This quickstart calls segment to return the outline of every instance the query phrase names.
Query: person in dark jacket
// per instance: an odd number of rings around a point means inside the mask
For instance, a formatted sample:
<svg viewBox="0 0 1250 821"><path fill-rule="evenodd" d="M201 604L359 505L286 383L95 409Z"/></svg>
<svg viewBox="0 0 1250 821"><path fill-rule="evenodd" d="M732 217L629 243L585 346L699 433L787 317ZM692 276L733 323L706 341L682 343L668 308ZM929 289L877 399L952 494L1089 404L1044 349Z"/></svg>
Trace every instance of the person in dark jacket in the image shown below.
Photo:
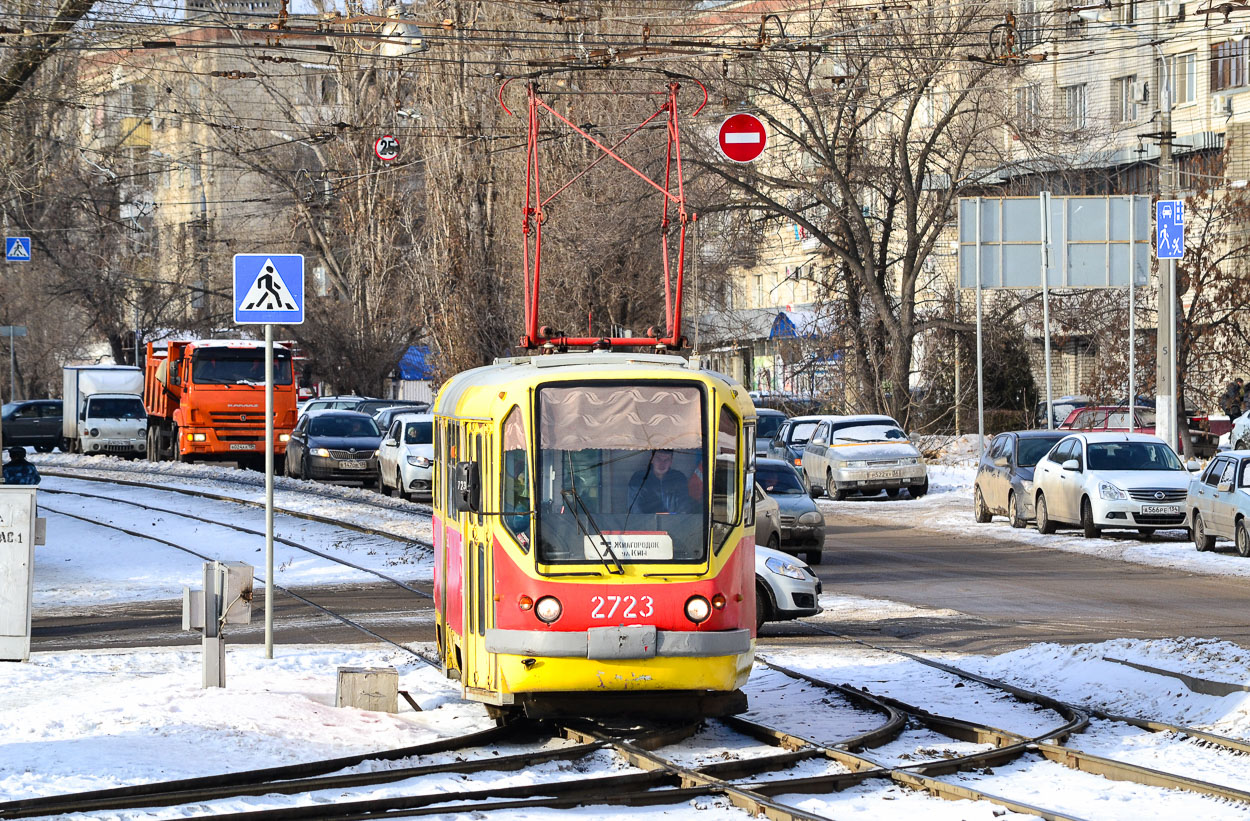
<svg viewBox="0 0 1250 821"><path fill-rule="evenodd" d="M1227 413L1230 419L1235 419L1242 414L1244 403L1244 394L1243 379L1239 377L1229 383L1220 401L1221 409Z"/></svg>
<svg viewBox="0 0 1250 821"><path fill-rule="evenodd" d="M5 484L36 485L40 484L40 477L34 464L27 461L25 447L15 446L9 449L10 462L4 465L2 475Z"/></svg>
<svg viewBox="0 0 1250 821"><path fill-rule="evenodd" d="M635 473L629 482L630 498L630 512L656 513L689 513L698 510L690 493L689 479L682 471L673 469L673 451L668 449L655 450L647 467Z"/></svg>

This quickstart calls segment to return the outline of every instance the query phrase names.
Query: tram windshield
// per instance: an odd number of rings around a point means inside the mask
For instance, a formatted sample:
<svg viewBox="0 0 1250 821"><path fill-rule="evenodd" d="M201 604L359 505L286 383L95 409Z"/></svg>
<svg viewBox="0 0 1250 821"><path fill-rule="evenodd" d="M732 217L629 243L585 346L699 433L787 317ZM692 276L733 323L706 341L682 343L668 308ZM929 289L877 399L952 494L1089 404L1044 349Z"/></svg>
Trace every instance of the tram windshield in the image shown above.
<svg viewBox="0 0 1250 821"><path fill-rule="evenodd" d="M545 563L584 562L602 564L615 571L623 563L652 562L701 562L706 558L708 505L703 477L705 456L703 394L698 386L662 384L554 386L539 389L538 455L536 483L538 560Z"/></svg>

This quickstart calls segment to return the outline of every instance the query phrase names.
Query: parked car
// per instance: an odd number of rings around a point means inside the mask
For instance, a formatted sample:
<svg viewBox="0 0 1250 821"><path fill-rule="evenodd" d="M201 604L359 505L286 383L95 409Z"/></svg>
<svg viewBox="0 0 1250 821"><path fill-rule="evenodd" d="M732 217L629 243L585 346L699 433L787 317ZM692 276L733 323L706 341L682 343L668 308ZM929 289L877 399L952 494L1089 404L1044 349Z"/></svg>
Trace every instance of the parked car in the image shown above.
<svg viewBox="0 0 1250 821"><path fill-rule="evenodd" d="M365 487L371 487L378 481L377 452L382 436L372 417L355 411L335 410L315 410L307 413L299 419L287 445L285 466L287 475L307 479L360 481Z"/></svg>
<svg viewBox="0 0 1250 821"><path fill-rule="evenodd" d="M786 414L781 411L769 408L757 408L756 447L757 456L767 456L771 441L776 435L787 418Z"/></svg>
<svg viewBox="0 0 1250 821"><path fill-rule="evenodd" d="M382 409L403 408L409 412L423 412L429 409L429 403L413 400L391 399L367 399L352 409L374 416Z"/></svg>
<svg viewBox="0 0 1250 821"><path fill-rule="evenodd" d="M1003 432L994 437L980 460L974 485L973 502L975 520L979 523L988 523L994 515L1005 515L1013 527L1022 528L1033 516L1034 473L1037 462L1068 433L1042 430Z"/></svg>
<svg viewBox="0 0 1250 821"><path fill-rule="evenodd" d="M1160 527L1184 527L1187 518L1185 506L1190 477L1173 450L1158 437L1145 434L1091 432L1070 435L1061 440L1037 465L1034 478L1035 519L1039 532L1052 533L1059 524L1080 525L1086 537L1097 537L1105 527L1135 529L1147 537ZM1190 465L1196 471L1197 461Z"/></svg>
<svg viewBox="0 0 1250 821"><path fill-rule="evenodd" d="M429 406L424 403L420 403L410 406L405 405L385 407L377 411L372 414L380 430L384 431L388 431L395 418L401 414L422 413L429 411Z"/></svg>
<svg viewBox="0 0 1250 821"><path fill-rule="evenodd" d="M1053 427L1057 428L1069 417L1073 410L1087 406L1094 402L1090 397L1081 395L1068 395L1054 398L1051 403ZM1037 427L1044 429L1048 428L1046 420L1046 400L1042 399L1037 404L1035 417L1037 421Z"/></svg>
<svg viewBox="0 0 1250 821"><path fill-rule="evenodd" d="M789 418L782 423L773 439L768 444L767 457L786 461L796 468L800 476L805 476L805 469L803 463L803 454L810 439L820 422L830 417L818 416L802 416Z"/></svg>
<svg viewBox="0 0 1250 821"><path fill-rule="evenodd" d="M781 538L780 507L777 501L768 496L757 483L754 487L755 523L755 541L757 546L766 546L771 549L779 549Z"/></svg>
<svg viewBox="0 0 1250 821"><path fill-rule="evenodd" d="M1128 432L1155 434L1156 415L1153 408L1136 407L1134 416L1135 424L1130 430L1129 419L1129 410L1127 406L1091 406L1074 409L1060 426L1061 430ZM1211 432L1191 425L1190 433L1195 455L1201 458L1208 458L1217 452L1219 437ZM1181 451L1180 439L1178 435L1176 451ZM1187 415L1186 420L1194 418Z"/></svg>
<svg viewBox="0 0 1250 821"><path fill-rule="evenodd" d="M784 460L770 459L758 459L756 469L756 484L779 506L780 520L780 548L788 553L803 555L807 562L814 565L821 563L826 533L824 517L809 494L793 466Z"/></svg>
<svg viewBox="0 0 1250 821"><path fill-rule="evenodd" d="M1229 439L1230 443L1235 450L1250 450L1250 410L1249 410L1232 420L1232 426Z"/></svg>
<svg viewBox="0 0 1250 821"><path fill-rule="evenodd" d="M1198 551L1213 550L1217 538L1231 538L1240 556L1250 559L1250 531L1246 519L1250 511L1250 450L1239 449L1221 454L1211 461L1201 475L1189 483L1186 500L1193 540Z"/></svg>
<svg viewBox="0 0 1250 821"><path fill-rule="evenodd" d="M378 452L378 486L382 493L389 495L393 489L401 499L419 498L432 499L432 469L434 453L433 436L433 415L426 413L397 414L383 436Z"/></svg>
<svg viewBox="0 0 1250 821"><path fill-rule="evenodd" d="M320 410L357 410L361 404L374 398L354 395L339 395L318 397L310 400L301 407L297 408L299 415L301 415Z"/></svg>
<svg viewBox="0 0 1250 821"><path fill-rule="evenodd" d="M819 614L822 609L818 601L823 586L810 567L797 558L773 549L757 545L755 551L756 595L756 611L757 633L765 622L787 620Z"/></svg>
<svg viewBox="0 0 1250 821"><path fill-rule="evenodd" d="M3 432L3 446L18 445L34 447L39 453L48 453L61 443L62 435L62 400L41 399L18 401L4 404L0 409Z"/></svg>
<svg viewBox="0 0 1250 821"><path fill-rule="evenodd" d="M832 498L842 500L854 493L874 495L883 489L892 497L899 495L900 490L906 488L914 499L928 491L927 469L918 450L892 417L880 415L828 416L819 423L804 451L804 466L811 491L814 495L819 491Z"/></svg>

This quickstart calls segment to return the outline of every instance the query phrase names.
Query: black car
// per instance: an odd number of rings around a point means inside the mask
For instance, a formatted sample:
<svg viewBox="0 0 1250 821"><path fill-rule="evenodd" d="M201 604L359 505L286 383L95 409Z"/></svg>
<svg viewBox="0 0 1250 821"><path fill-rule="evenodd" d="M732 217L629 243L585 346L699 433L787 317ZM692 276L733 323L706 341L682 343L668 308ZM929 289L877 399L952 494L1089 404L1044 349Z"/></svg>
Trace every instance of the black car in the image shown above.
<svg viewBox="0 0 1250 821"><path fill-rule="evenodd" d="M353 409L376 417L381 410L401 407L407 412L425 412L429 407L429 403L413 400L391 399L369 399L362 402ZM389 426L379 425L385 430Z"/></svg>
<svg viewBox="0 0 1250 821"><path fill-rule="evenodd" d="M974 519L980 523L988 523L994 515L1006 515L1013 527L1022 528L1033 516L1033 480L1035 466L1052 448L1056 443L1072 432L1066 431L1031 430L1000 433L993 438L981 458L974 484Z"/></svg>
<svg viewBox="0 0 1250 821"><path fill-rule="evenodd" d="M783 412L769 408L762 408L756 407L757 416L756 445L757 456L762 457L767 455L772 441L776 436L782 425L788 417Z"/></svg>
<svg viewBox="0 0 1250 821"><path fill-rule="evenodd" d="M366 488L376 485L378 474L378 449L383 435L371 416L354 411L323 410L308 412L300 418L290 436L286 452L286 471L288 476L309 479L360 481Z"/></svg>
<svg viewBox="0 0 1250 821"><path fill-rule="evenodd" d="M825 518L804 486L794 467L785 460L759 458L756 467L756 483L779 505L780 549L791 554L802 554L809 564L820 564L826 536Z"/></svg>
<svg viewBox="0 0 1250 821"><path fill-rule="evenodd" d="M4 404L0 410L3 430L3 446L18 445L34 447L38 452L48 453L61 443L62 435L62 401L45 399L20 401Z"/></svg>

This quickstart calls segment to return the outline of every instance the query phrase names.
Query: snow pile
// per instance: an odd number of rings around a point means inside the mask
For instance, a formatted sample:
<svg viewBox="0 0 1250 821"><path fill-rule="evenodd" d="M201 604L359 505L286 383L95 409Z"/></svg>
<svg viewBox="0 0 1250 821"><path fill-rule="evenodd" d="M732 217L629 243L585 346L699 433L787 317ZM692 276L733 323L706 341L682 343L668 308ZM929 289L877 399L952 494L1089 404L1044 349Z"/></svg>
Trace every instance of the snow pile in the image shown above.
<svg viewBox="0 0 1250 821"><path fill-rule="evenodd" d="M933 435L919 437L916 443L924 456L926 462L931 465L962 466L974 466L978 463L980 455L980 437L973 433L959 436Z"/></svg>
<svg viewBox="0 0 1250 821"><path fill-rule="evenodd" d="M1203 638L1179 638L1170 640L1143 641L1118 639L1096 644L1071 645L1041 644L986 659L969 659L958 663L967 669L1042 692L1064 701L1095 707L1109 713L1142 717L1209 730L1218 734L1245 739L1250 737L1250 692L1239 692L1219 698L1194 692L1178 679L1140 671L1106 659L1116 659L1230 684L1250 684L1250 651L1230 642Z"/></svg>

